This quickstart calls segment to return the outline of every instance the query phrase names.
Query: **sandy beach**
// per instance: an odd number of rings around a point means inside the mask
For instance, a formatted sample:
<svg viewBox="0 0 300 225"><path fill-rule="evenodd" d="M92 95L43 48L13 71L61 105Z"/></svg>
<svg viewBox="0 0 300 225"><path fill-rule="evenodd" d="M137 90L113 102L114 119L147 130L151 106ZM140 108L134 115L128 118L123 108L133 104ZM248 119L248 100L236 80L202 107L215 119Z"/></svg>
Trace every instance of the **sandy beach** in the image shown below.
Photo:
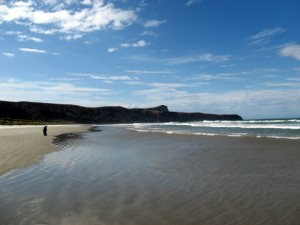
<svg viewBox="0 0 300 225"><path fill-rule="evenodd" d="M35 224L56 225L87 224L116 225L230 225L298 225L300 220L299 212L300 208L300 163L299 140L245 137L233 137L189 135L138 132L112 126L99 126L100 132L86 132L81 135L72 135L65 138L63 134L54 140L62 150L60 151L50 143L54 135L67 132L84 131L87 127L55 127L49 126L49 137L42 136L42 127L1 131L1 143L10 142L7 147L17 146L14 151L6 151L6 160L2 158L1 164L6 163L5 169L23 167L0 177L0 224L21 224L28 225ZM53 153L46 155L38 164L40 157L50 151ZM22 153L20 149L28 153Z"/></svg>
<svg viewBox="0 0 300 225"><path fill-rule="evenodd" d="M7 172L11 170L28 166L40 161L43 156L51 152L55 151L60 148L52 143L54 137L61 134L68 133L74 133L83 132L87 130L90 126L86 125L49 125L48 128L48 135L44 136L42 131L44 126L15 126L0 127L0 176Z"/></svg>

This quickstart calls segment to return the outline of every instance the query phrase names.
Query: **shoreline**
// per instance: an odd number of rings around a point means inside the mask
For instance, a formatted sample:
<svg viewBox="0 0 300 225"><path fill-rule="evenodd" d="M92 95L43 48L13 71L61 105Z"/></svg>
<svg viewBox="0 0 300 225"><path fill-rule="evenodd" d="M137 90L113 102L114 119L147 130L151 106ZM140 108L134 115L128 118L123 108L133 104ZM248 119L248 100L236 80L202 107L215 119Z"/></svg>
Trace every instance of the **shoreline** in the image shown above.
<svg viewBox="0 0 300 225"><path fill-rule="evenodd" d="M37 125L26 125L0 126L0 177L6 173L16 169L23 168L35 164L42 160L44 156L52 152L58 151L61 147L54 142L54 140L58 135L86 132L91 130L92 125L88 124L73 124L71 125L48 125L48 136L43 136L43 126ZM299 146L300 140L298 139L275 138L265 137L241 136L210 135L189 133L163 132L139 131L111 125L95 125L93 129L108 131L108 133L115 132L120 132L128 138L132 135L136 137L141 137L159 139L180 139L193 142L199 142L209 144L214 143L230 143L228 148L231 144L233 148L237 143L246 145L245 148L250 149L258 144L267 147L273 146L273 151L278 151L279 149L275 146L279 144L280 146L285 145L289 146L291 151L295 151L294 146Z"/></svg>
<svg viewBox="0 0 300 225"><path fill-rule="evenodd" d="M19 168L23 168L37 163L42 160L45 155L60 149L61 148L53 143L54 138L59 135L69 133L79 133L88 131L91 125L81 125L48 125L48 135L44 137L42 130L43 130L43 126L26 125L22 126L0 126L0 171L0 177L6 173Z"/></svg>

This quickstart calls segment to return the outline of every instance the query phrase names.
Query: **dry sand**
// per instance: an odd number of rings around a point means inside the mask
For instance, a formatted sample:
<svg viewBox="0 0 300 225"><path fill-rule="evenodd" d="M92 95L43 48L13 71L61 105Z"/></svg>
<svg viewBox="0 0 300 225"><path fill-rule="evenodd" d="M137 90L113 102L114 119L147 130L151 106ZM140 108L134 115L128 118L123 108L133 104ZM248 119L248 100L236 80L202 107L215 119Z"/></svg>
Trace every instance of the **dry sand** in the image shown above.
<svg viewBox="0 0 300 225"><path fill-rule="evenodd" d="M87 130L91 126L85 125L49 125L48 128L48 136L44 136L42 131L44 126L14 126L0 127L0 176L7 172L18 168L22 168L31 165L40 161L44 155L59 149L60 148L52 143L55 136L66 133L72 133L83 132Z"/></svg>

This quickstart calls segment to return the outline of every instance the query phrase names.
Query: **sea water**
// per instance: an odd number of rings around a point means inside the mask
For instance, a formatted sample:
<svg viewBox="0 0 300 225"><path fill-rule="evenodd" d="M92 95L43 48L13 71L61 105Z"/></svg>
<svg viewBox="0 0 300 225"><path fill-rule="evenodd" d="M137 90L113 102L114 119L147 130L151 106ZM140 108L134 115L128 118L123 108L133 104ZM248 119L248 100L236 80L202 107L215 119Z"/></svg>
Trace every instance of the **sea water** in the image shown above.
<svg viewBox="0 0 300 225"><path fill-rule="evenodd" d="M116 126L124 126L132 130L143 132L156 132L171 133L188 134L205 135L212 136L216 135L227 136L251 136L261 138L261 137L274 138L300 139L300 119L266 119L262 120L253 120L231 121L222 121L218 120L214 121L205 121L183 122L154 123L139 123L120 125Z"/></svg>

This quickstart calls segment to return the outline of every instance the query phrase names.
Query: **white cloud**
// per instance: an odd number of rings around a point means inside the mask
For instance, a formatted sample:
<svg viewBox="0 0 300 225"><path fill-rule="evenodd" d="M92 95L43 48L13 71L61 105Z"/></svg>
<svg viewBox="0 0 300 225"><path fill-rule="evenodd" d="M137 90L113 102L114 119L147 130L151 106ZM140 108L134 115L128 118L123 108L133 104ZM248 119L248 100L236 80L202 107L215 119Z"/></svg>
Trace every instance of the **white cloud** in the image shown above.
<svg viewBox="0 0 300 225"><path fill-rule="evenodd" d="M23 33L19 31L6 31L5 34L8 35L20 35Z"/></svg>
<svg viewBox="0 0 300 225"><path fill-rule="evenodd" d="M0 24L4 22L9 22L22 20L26 19L31 16L32 11L32 7L34 3L31 1L24 2L20 1L16 1L18 2L10 2L5 4L1 4L0 7Z"/></svg>
<svg viewBox="0 0 300 225"><path fill-rule="evenodd" d="M167 104L172 111L185 111L189 112L194 111L212 113L237 113L246 119L256 117L256 118L288 116L292 116L299 115L300 100L300 90L299 86L278 87L275 83L265 83L271 87L263 90L251 89L228 91L211 93L200 90L192 93L189 89L190 85L183 83L143 83L139 81L130 81L130 77L122 76L98 76L99 80L109 78L113 80L124 80L126 83L134 85L147 85L149 89L141 90L141 89L126 93L129 98L125 98L115 90L92 87L79 86L65 82L53 82L17 81L13 79L10 81L0 81L0 95L3 99L13 101L19 101L24 100L28 101L51 102L55 102L71 104L80 104L92 106L107 105L120 105L124 106L134 104L138 106L147 105L145 106ZM122 100L112 100L111 95L118 98ZM92 76L89 74L77 74L81 76Z"/></svg>
<svg viewBox="0 0 300 225"><path fill-rule="evenodd" d="M22 42L31 41L39 43L43 42L43 40L39 38L27 35L22 33L23 32L17 31L6 31L5 34L8 35L16 35L17 40Z"/></svg>
<svg viewBox="0 0 300 225"><path fill-rule="evenodd" d="M245 80L244 76L241 75L249 75L249 73L247 72L239 72L237 73L225 73L207 74L202 74L189 76L189 77L184 80L192 82L198 81L205 81L220 80L224 81L237 82ZM204 84L203 82L201 83ZM205 84L207 84L206 82Z"/></svg>
<svg viewBox="0 0 300 225"><path fill-rule="evenodd" d="M34 25L31 25L29 28L30 31L34 33L37 33L47 35L51 35L56 33L59 32L57 29L45 29L38 27Z"/></svg>
<svg viewBox="0 0 300 225"><path fill-rule="evenodd" d="M199 85L193 84L177 83L152 83L148 85L158 89L169 90L174 90L178 88L196 87Z"/></svg>
<svg viewBox="0 0 300 225"><path fill-rule="evenodd" d="M297 60L300 60L300 45L298 44L290 44L288 45L287 45L280 50L279 54L282 56L289 57L293 58Z"/></svg>
<svg viewBox="0 0 300 225"><path fill-rule="evenodd" d="M188 3L187 1L186 6L189 6L193 4L199 3L203 0L188 0Z"/></svg>
<svg viewBox="0 0 300 225"><path fill-rule="evenodd" d="M68 34L70 35L65 35L63 38L63 39L68 40L74 40L79 39L84 35L80 34Z"/></svg>
<svg viewBox="0 0 300 225"><path fill-rule="evenodd" d="M146 41L142 40L141 40L137 41L137 42L132 44L132 47L144 47L148 45L149 45Z"/></svg>
<svg viewBox="0 0 300 225"><path fill-rule="evenodd" d="M94 3L90 0L85 0L80 4L87 5L92 5Z"/></svg>
<svg viewBox="0 0 300 225"><path fill-rule="evenodd" d="M127 48L131 46L131 44L127 43L123 43L119 45L122 46L120 47Z"/></svg>
<svg viewBox="0 0 300 225"><path fill-rule="evenodd" d="M79 87L72 84L64 83L56 83L58 84L46 85L39 88L46 91L55 91L62 92L70 94L81 92L85 93L86 92L90 92L92 93L97 92L101 92L109 90L107 89L102 89L87 87Z"/></svg>
<svg viewBox="0 0 300 225"><path fill-rule="evenodd" d="M150 44L148 43L144 40L140 40L134 43L123 43L119 45L124 48L135 47L144 47Z"/></svg>
<svg viewBox="0 0 300 225"><path fill-rule="evenodd" d="M84 43L90 45L88 44L92 44L98 42L98 39L96 38L91 38L88 40L84 41Z"/></svg>
<svg viewBox="0 0 300 225"><path fill-rule="evenodd" d="M125 59L130 61L137 62L158 62L159 60L157 58L151 57L147 55L130 55L125 58Z"/></svg>
<svg viewBox="0 0 300 225"><path fill-rule="evenodd" d="M39 43L43 42L43 40L39 38L34 37L23 34L20 34L17 36L17 40L22 42L31 41Z"/></svg>
<svg viewBox="0 0 300 225"><path fill-rule="evenodd" d="M254 35L248 38L249 44L252 45L261 44L265 44L270 41L269 40L270 38L276 35L278 35L286 31L284 29L280 27L275 27L277 28L271 28L265 29Z"/></svg>
<svg viewBox="0 0 300 225"><path fill-rule="evenodd" d="M118 51L118 48L109 48L107 51L110 53L112 53Z"/></svg>
<svg viewBox="0 0 300 225"><path fill-rule="evenodd" d="M71 104L94 105L99 103L97 102L107 101L107 98L109 98L116 93L110 89L96 88L75 85L67 83L51 82L38 82L32 81L30 82L14 80L9 81L0 82L0 96L4 99L10 101L27 101L50 102Z"/></svg>
<svg viewBox="0 0 300 225"><path fill-rule="evenodd" d="M33 11L32 15L29 19L35 24L58 24L60 23L60 27L64 30L63 28L68 25L65 24L61 24L63 22L69 22L72 18L72 16L69 11L65 10L58 10L60 11L51 12L37 11ZM76 22L75 20L74 23ZM80 24L75 24L78 25Z"/></svg>
<svg viewBox="0 0 300 225"><path fill-rule="evenodd" d="M184 64L201 62L214 63L224 63L230 60L230 55L216 55L212 53L202 53L204 54L192 55L183 56L168 58L163 58L151 57L147 55L135 55L127 56L126 59L135 62L147 62L164 63L168 65L180 65Z"/></svg>
<svg viewBox="0 0 300 225"><path fill-rule="evenodd" d="M129 81L136 80L138 79L127 76L110 76L90 75L90 78L96 80L101 80L110 82L115 81Z"/></svg>
<svg viewBox="0 0 300 225"><path fill-rule="evenodd" d="M54 81L66 81L64 82L69 81L78 81L83 79L80 78L52 78L49 80Z"/></svg>
<svg viewBox="0 0 300 225"><path fill-rule="evenodd" d="M218 93L200 92L193 93L183 90L179 90L175 88L164 89L162 88L152 88L154 89L138 90L133 92L134 96L139 97L144 101L139 103L147 102L150 105L156 105L167 104L169 108L178 111L186 111L190 112L193 111L213 113L235 113L239 114L244 118L262 118L279 117L284 115L289 116L293 115L294 116L299 114L300 101L299 103L300 95L300 88L291 89L287 91L283 89L259 90L238 90Z"/></svg>
<svg viewBox="0 0 300 225"><path fill-rule="evenodd" d="M4 3L0 5L0 23L16 23L28 26L31 31L46 34L52 34L55 32L63 33L71 35L107 29L111 29L115 30L122 29L131 24L137 20L137 16L135 10L124 10L116 7L111 3L107 3L103 0L88 1L86 0L83 2L84 6L83 8L75 7L71 11L70 7L48 8L50 4L52 6L58 3L54 0L47 0L41 3L38 1L28 0L30 1L21 1ZM64 5L69 5L76 4L76 2L72 0L64 1ZM44 3L46 9L42 11L42 7L37 6Z"/></svg>
<svg viewBox="0 0 300 225"><path fill-rule="evenodd" d="M190 56L173 58L166 59L162 60L166 62L169 64L184 64L198 62L211 62L218 63L223 62L221 63L228 61L230 57L229 55L214 55L211 53L203 53L205 54L194 55Z"/></svg>
<svg viewBox="0 0 300 225"><path fill-rule="evenodd" d="M57 0L43 0L44 3L47 4L53 5L57 4Z"/></svg>
<svg viewBox="0 0 300 225"><path fill-rule="evenodd" d="M148 20L150 21L146 21L144 24L144 26L148 28L153 27L158 27L162 24L166 23L168 21L166 20Z"/></svg>
<svg viewBox="0 0 300 225"><path fill-rule="evenodd" d="M139 74L174 74L174 72L167 70L157 70L153 71L147 70L129 70L125 72L129 73L136 74L138 75Z"/></svg>
<svg viewBox="0 0 300 225"><path fill-rule="evenodd" d="M19 50L23 52L36 53L47 53L47 51L38 49L26 48L19 48Z"/></svg>
<svg viewBox="0 0 300 225"><path fill-rule="evenodd" d="M15 54L14 53L10 53L6 52L8 53L1 53L5 56L11 58L15 57Z"/></svg>
<svg viewBox="0 0 300 225"><path fill-rule="evenodd" d="M158 37L158 34L152 31L144 31L139 35L142 36L149 36Z"/></svg>

